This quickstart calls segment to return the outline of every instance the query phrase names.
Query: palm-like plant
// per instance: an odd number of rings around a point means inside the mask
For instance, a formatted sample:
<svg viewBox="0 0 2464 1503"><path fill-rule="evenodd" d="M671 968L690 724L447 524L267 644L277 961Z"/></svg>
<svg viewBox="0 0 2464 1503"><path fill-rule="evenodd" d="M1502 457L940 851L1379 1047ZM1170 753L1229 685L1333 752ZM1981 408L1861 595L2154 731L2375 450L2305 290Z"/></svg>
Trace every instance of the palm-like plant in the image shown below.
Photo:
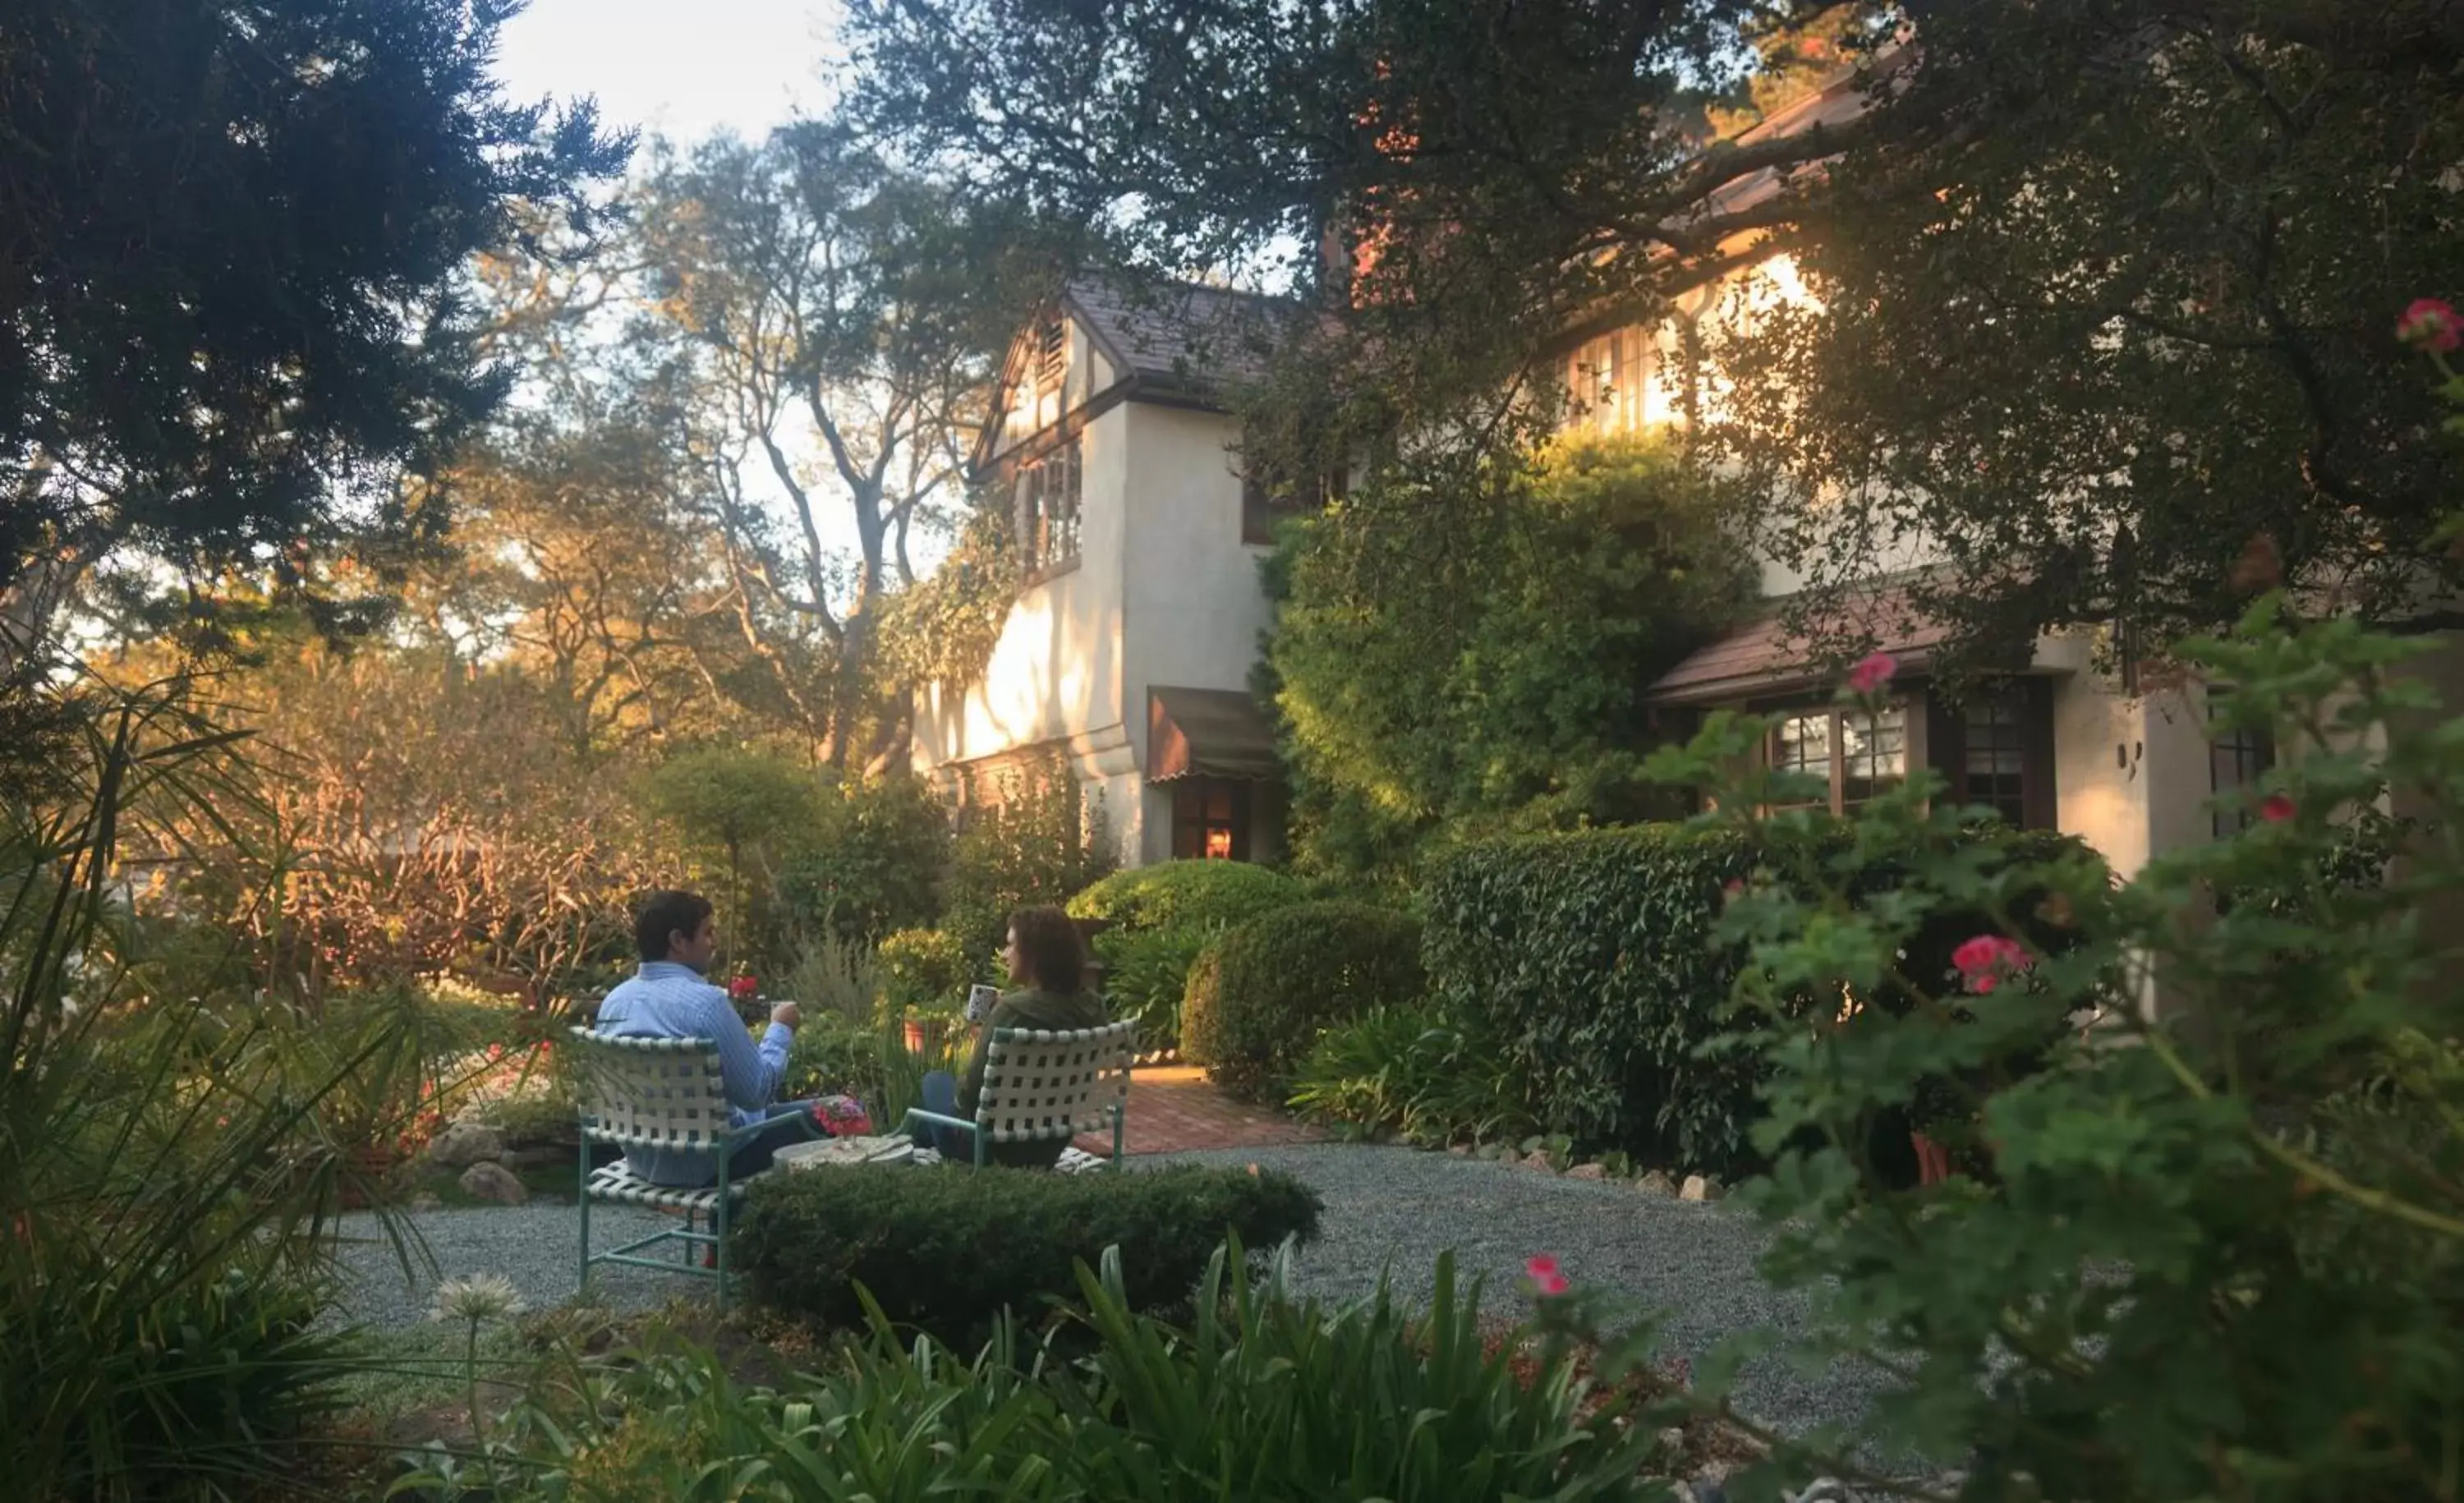
<svg viewBox="0 0 2464 1503"><path fill-rule="evenodd" d="M242 738L193 714L184 682L113 691L81 681L58 689L81 732L47 784L0 801L0 1417L18 1461L11 1482L36 1497L221 1496L280 1462L264 1448L313 1415L336 1354L330 1337L313 1332L330 1250L329 1227L351 1160L331 1127L345 1091L363 1100L416 1080L415 1028L405 1012L365 1022L343 1038L318 1028L300 1007L259 995L141 996L129 980L145 958L127 895L131 853L176 861L189 833L234 839L237 811L255 795Z"/></svg>

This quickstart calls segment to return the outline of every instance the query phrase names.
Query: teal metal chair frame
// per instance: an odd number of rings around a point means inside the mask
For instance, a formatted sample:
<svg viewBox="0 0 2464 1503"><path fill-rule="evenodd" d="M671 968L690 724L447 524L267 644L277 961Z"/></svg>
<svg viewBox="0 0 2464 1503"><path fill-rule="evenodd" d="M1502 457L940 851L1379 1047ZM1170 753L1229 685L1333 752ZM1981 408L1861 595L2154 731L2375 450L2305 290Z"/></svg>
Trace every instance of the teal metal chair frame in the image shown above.
<svg viewBox="0 0 2464 1503"><path fill-rule="evenodd" d="M725 1309L729 1286L726 1236L732 1204L759 1174L731 1181L728 1165L734 1151L771 1125L765 1121L734 1129L716 1046L712 1040L608 1037L579 1028L570 1030L582 1059L582 1108L579 1157L579 1291L586 1293L593 1265L610 1263L715 1279L718 1306ZM716 1182L700 1189L661 1186L633 1176L622 1160L593 1171L590 1160L593 1143L712 1153L716 1156ZM589 1209L594 1199L683 1211L683 1227L668 1227L604 1252L591 1252ZM670 1242L682 1244L681 1260L641 1255L643 1249ZM711 1249L711 1268L702 1268L696 1252ZM696 1217L707 1217L708 1230L696 1230Z"/></svg>
<svg viewBox="0 0 2464 1503"><path fill-rule="evenodd" d="M1091 1029L1055 1030L999 1028L992 1030L977 1114L973 1120L911 1107L902 1120L902 1131L913 1139L918 1124L934 1124L960 1131L971 1138L973 1166L985 1168L994 1143L1062 1140L1065 1144L1083 1133L1111 1131L1110 1167L1117 1171L1122 1159L1126 1101L1135 1043L1135 1022L1121 1022Z"/></svg>

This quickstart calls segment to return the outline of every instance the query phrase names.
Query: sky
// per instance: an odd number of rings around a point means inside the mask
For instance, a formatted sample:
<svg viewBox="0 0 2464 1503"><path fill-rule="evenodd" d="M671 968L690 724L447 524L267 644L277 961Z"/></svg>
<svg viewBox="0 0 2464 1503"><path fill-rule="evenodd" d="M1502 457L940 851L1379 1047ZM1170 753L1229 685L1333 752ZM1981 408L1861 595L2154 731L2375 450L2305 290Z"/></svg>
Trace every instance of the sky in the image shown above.
<svg viewBox="0 0 2464 1503"><path fill-rule="evenodd" d="M503 26L496 68L507 93L515 99L597 95L606 122L692 142L723 127L753 137L789 119L799 103L812 109L822 100L821 66L832 53L833 0L532 0L530 8Z"/></svg>

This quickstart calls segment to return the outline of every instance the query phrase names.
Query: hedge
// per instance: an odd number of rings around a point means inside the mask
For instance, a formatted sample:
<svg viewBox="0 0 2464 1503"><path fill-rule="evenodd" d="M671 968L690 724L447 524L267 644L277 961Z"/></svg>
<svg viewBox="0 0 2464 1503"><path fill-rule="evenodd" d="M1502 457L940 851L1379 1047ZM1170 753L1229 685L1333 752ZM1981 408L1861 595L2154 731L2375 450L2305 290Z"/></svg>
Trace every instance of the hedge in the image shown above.
<svg viewBox="0 0 2464 1503"><path fill-rule="evenodd" d="M1315 1190L1284 1173L1191 1165L1151 1171L1073 1175L1006 1169L850 1167L766 1177L752 1186L730 1247L755 1301L779 1314L825 1328L853 1329L864 1319L855 1286L867 1288L890 1318L963 1347L980 1338L1005 1308L1026 1321L1040 1316L1050 1300L1078 1298L1073 1261L1096 1267L1107 1247L1119 1247L1130 1302L1137 1309L1170 1309L1188 1295L1228 1230L1258 1250L1315 1235L1321 1206Z"/></svg>
<svg viewBox="0 0 2464 1503"><path fill-rule="evenodd" d="M1306 895L1299 883L1278 872L1248 862L1180 859L1123 871L1098 881L1070 899L1067 910L1072 917L1106 921L1128 930L1230 927L1302 900Z"/></svg>
<svg viewBox="0 0 2464 1503"><path fill-rule="evenodd" d="M1588 1148L1621 1150L1645 1160L1732 1171L1752 1159L1748 1136L1758 1116L1762 1065L1750 1050L1724 1046L1732 1031L1724 1015L1743 959L1740 947L1717 937L1727 883L1749 877L1762 854L1744 834L1658 825L1469 842L1440 858L1420 893L1424 961L1433 993L1443 1006L1485 1024L1531 1081L1544 1132L1567 1134ZM1990 923L1979 915L1945 914L1910 942L1905 973L1926 982L1950 973L1949 950ZM1982 829L1975 838L1995 847L1994 861L2038 863L2086 849L2065 836ZM1850 884L1853 892L1884 892L1900 878L1890 861L1875 861ZM2039 948L2060 942L2057 934L2030 934Z"/></svg>
<svg viewBox="0 0 2464 1503"><path fill-rule="evenodd" d="M1424 993L1418 923L1409 916L1351 901L1307 902L1272 912L1232 930L1193 962L1182 1016L1183 1051L1205 1065L1210 1078L1238 1099L1276 1102L1326 1027L1361 1015L1376 1006L1413 1003Z"/></svg>

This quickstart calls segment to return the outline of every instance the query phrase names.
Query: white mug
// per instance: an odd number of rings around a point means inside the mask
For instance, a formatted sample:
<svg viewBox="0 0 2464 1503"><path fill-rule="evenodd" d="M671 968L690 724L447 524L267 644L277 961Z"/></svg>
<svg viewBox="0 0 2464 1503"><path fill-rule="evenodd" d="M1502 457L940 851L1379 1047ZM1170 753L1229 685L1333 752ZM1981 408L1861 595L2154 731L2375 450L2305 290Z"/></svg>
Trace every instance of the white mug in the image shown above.
<svg viewBox="0 0 2464 1503"><path fill-rule="evenodd" d="M971 1025L980 1024L998 1001L1000 994L997 987L979 984L971 986L965 1009L965 1019Z"/></svg>

